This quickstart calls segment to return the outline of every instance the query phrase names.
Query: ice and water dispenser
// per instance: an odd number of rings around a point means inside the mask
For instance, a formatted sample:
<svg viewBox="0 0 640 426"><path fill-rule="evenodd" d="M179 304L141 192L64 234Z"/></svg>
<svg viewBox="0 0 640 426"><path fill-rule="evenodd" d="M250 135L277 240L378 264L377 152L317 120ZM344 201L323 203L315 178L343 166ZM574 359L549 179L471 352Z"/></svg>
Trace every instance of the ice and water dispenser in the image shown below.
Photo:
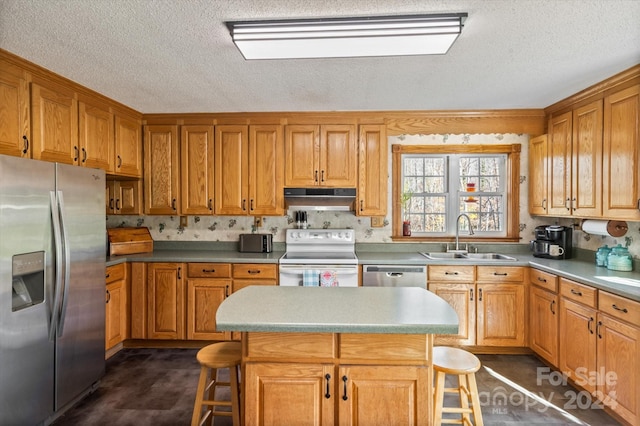
<svg viewBox="0 0 640 426"><path fill-rule="evenodd" d="M45 294L45 251L36 252L14 255L12 258L12 311L17 311L43 302Z"/></svg>

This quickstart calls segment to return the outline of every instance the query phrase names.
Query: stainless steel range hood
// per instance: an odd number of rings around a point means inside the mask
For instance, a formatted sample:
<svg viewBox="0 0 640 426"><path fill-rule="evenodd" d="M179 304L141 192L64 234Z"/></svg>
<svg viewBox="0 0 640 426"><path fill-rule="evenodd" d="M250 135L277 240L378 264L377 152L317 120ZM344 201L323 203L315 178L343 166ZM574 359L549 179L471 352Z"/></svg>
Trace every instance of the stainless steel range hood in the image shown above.
<svg viewBox="0 0 640 426"><path fill-rule="evenodd" d="M292 207L302 210L321 211L353 211L356 197L356 188L285 188L284 191L285 204L287 208Z"/></svg>

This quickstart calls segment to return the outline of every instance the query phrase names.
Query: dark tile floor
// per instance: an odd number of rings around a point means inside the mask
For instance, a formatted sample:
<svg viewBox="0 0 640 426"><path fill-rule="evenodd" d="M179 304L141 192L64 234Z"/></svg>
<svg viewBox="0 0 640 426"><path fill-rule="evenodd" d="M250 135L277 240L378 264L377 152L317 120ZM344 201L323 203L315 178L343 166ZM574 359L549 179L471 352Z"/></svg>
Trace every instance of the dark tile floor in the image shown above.
<svg viewBox="0 0 640 426"><path fill-rule="evenodd" d="M83 425L156 426L168 425L175 426L190 424L199 372L199 366L195 358L196 349L124 349L107 361L107 372L97 390L55 422L55 426ZM619 424L591 401L588 394L579 392L569 386L560 384L560 375L552 374L535 356L521 355L480 355L483 368L476 374L485 426L531 425L583 425L606 426ZM231 418L217 417L215 422L216 426L231 426Z"/></svg>

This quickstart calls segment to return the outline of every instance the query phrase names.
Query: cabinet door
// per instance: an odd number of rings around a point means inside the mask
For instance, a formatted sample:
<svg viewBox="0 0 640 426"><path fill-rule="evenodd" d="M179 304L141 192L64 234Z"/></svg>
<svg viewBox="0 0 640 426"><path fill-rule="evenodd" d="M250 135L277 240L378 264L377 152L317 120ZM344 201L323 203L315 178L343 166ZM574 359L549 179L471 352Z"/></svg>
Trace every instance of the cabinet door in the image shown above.
<svg viewBox="0 0 640 426"><path fill-rule="evenodd" d="M182 126L180 143L181 149L181 166L180 170L181 182L181 213L185 215L213 215L214 171L214 143L213 126Z"/></svg>
<svg viewBox="0 0 640 426"><path fill-rule="evenodd" d="M177 130L177 126L165 126L156 125L152 126L145 126L144 155L145 161L144 176L144 210L145 214L170 215L179 214L178 206L179 198L178 178L179 174Z"/></svg>
<svg viewBox="0 0 640 426"><path fill-rule="evenodd" d="M113 114L106 108L102 108L90 105L84 102L79 102L78 106L79 110L79 136L80 156L78 164L85 167L98 168L103 170L108 173L114 173L114 131Z"/></svg>
<svg viewBox="0 0 640 426"><path fill-rule="evenodd" d="M31 101L33 133L32 148L32 158L47 161L52 161L68 164L77 164L80 157L78 142L78 109L74 92L62 89L51 89L32 82Z"/></svg>
<svg viewBox="0 0 640 426"><path fill-rule="evenodd" d="M305 425L329 426L335 423L334 409L336 404L338 384L334 372L334 366L330 364L259 363L261 364L246 363L244 383L244 424L260 426Z"/></svg>
<svg viewBox="0 0 640 426"><path fill-rule="evenodd" d="M592 392L596 390L595 385L590 385L589 374L596 371L596 313L595 309L591 308L562 297L560 301L559 362L559 369L573 380L579 382L587 391Z"/></svg>
<svg viewBox="0 0 640 426"><path fill-rule="evenodd" d="M323 125L321 127L320 160L319 166L320 170L319 181L320 186L339 187L357 187L357 155L358 151L356 142L355 127L352 125Z"/></svg>
<svg viewBox="0 0 640 426"><path fill-rule="evenodd" d="M597 378L598 379L596 396L601 399L630 424L637 424L640 419L640 359L638 355L640 351L640 328L627 324L604 315L599 314L597 330Z"/></svg>
<svg viewBox="0 0 640 426"><path fill-rule="evenodd" d="M105 349L108 349L124 341L126 330L126 300L124 280L120 280L106 286L106 305L105 328Z"/></svg>
<svg viewBox="0 0 640 426"><path fill-rule="evenodd" d="M319 158L319 127L315 125L288 125L285 129L285 187L305 187L319 185L319 172L318 168Z"/></svg>
<svg viewBox="0 0 640 426"><path fill-rule="evenodd" d="M459 322L459 329L457 335L436 335L434 341L436 345L476 345L476 302L475 285L472 283L435 283L429 282L428 289L443 299L452 306L458 316Z"/></svg>
<svg viewBox="0 0 640 426"><path fill-rule="evenodd" d="M142 213L142 200L139 181L107 181L106 188L106 214L113 214L137 215Z"/></svg>
<svg viewBox="0 0 640 426"><path fill-rule="evenodd" d="M218 307L230 293L232 284L231 280L225 279L200 279L187 279L187 339L192 340L228 340L230 337L230 332L217 331L216 327L216 322L215 318Z"/></svg>
<svg viewBox="0 0 640 426"><path fill-rule="evenodd" d="M559 316L558 311L558 295L535 286L531 286L530 291L529 328L531 349L554 366L558 366L558 320Z"/></svg>
<svg viewBox="0 0 640 426"><path fill-rule="evenodd" d="M530 139L529 146L529 213L533 215L543 215L547 214L547 209L548 201L547 197L548 187L548 154L547 152L548 148L547 135L542 135L535 138Z"/></svg>
<svg viewBox="0 0 640 426"><path fill-rule="evenodd" d="M30 122L29 96L28 84L25 79L18 77L6 72L0 71L0 130L0 154L30 158L31 152L29 144L30 135L29 120Z"/></svg>
<svg viewBox="0 0 640 426"><path fill-rule="evenodd" d="M521 284L489 283L477 283L477 344L483 346L526 346L525 335L525 286Z"/></svg>
<svg viewBox="0 0 640 426"><path fill-rule="evenodd" d="M603 164L603 217L625 219L640 222L640 84L605 97L604 103L604 141Z"/></svg>
<svg viewBox="0 0 640 426"><path fill-rule="evenodd" d="M602 99L573 110L572 161L572 179L571 214L582 216L598 217L602 216L602 134L603 108Z"/></svg>
<svg viewBox="0 0 640 426"><path fill-rule="evenodd" d="M116 113L115 118L115 141L114 145L115 151L115 163L114 167L115 174L119 175L139 178L142 177L142 153L141 130L141 122L137 119L123 116Z"/></svg>
<svg viewBox="0 0 640 426"><path fill-rule="evenodd" d="M147 267L147 281L148 301L147 318L149 339L185 339L184 322L185 290L182 277L183 263L149 263Z"/></svg>
<svg viewBox="0 0 640 426"><path fill-rule="evenodd" d="M284 183L284 142L281 125L251 125L249 129L249 165L248 169L249 191L249 214L256 215L284 215L283 191Z"/></svg>
<svg viewBox="0 0 640 426"><path fill-rule="evenodd" d="M248 127L243 125L223 125L215 127L215 214L224 215L246 215L248 211L248 180L247 176L248 164Z"/></svg>
<svg viewBox="0 0 640 426"><path fill-rule="evenodd" d="M384 216L387 212L388 175L385 171L388 167L387 137L384 125L361 125L359 133L359 143L358 162L359 166L358 183L358 204L356 208L356 214L364 216Z"/></svg>
<svg viewBox="0 0 640 426"><path fill-rule="evenodd" d="M343 366L339 368L338 383L339 424L343 426L354 425L424 425L431 424L430 417L431 412L430 407L431 394L427 367L379 366Z"/></svg>
<svg viewBox="0 0 640 426"><path fill-rule="evenodd" d="M549 132L548 146L549 164L548 162L549 172L548 214L556 216L563 216L570 215L570 209L569 204L571 200L571 149L572 127L572 112L570 111L550 119L548 130Z"/></svg>

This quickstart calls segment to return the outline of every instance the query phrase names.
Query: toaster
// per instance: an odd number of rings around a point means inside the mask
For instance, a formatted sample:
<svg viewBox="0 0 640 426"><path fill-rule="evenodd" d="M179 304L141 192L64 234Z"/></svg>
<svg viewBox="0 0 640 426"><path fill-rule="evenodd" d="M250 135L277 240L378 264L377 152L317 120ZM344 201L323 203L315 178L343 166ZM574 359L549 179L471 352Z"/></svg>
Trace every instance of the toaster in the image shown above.
<svg viewBox="0 0 640 426"><path fill-rule="evenodd" d="M239 245L239 252L272 252L272 234L240 234Z"/></svg>

